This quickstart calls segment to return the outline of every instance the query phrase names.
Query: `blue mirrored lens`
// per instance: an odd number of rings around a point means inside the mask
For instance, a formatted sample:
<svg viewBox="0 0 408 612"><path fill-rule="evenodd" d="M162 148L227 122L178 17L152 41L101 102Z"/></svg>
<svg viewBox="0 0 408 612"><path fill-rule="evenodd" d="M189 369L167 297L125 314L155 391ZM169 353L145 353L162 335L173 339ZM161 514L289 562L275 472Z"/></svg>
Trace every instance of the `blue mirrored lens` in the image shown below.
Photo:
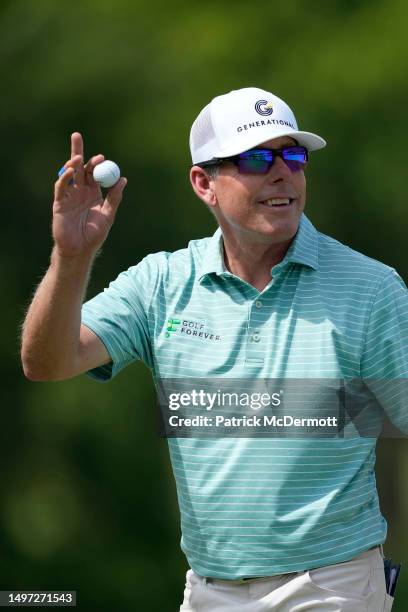
<svg viewBox="0 0 408 612"><path fill-rule="evenodd" d="M307 150L303 147L295 147L291 148L286 148L282 150L282 156L285 161L296 161L303 164L307 162Z"/></svg>
<svg viewBox="0 0 408 612"><path fill-rule="evenodd" d="M238 169L242 172L263 174L268 172L273 162L274 157L271 150L254 149L243 153L239 155L238 164Z"/></svg>
<svg viewBox="0 0 408 612"><path fill-rule="evenodd" d="M238 156L237 163L239 171L243 173L266 174L272 166L275 156L280 155L289 168L293 171L297 171L303 168L308 159L308 153L306 147L298 147L288 147L281 150L263 149L254 149L243 153Z"/></svg>

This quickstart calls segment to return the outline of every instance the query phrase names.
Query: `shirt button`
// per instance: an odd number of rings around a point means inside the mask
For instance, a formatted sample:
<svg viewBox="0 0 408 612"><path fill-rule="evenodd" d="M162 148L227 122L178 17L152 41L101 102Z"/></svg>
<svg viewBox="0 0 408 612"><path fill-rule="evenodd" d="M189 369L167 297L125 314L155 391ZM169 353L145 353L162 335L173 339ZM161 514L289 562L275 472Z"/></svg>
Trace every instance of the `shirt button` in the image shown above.
<svg viewBox="0 0 408 612"><path fill-rule="evenodd" d="M259 342L260 340L260 336L258 334L254 334L252 338L254 342Z"/></svg>
<svg viewBox="0 0 408 612"><path fill-rule="evenodd" d="M256 308L261 308L262 306L262 302L259 300L258 299L255 303Z"/></svg>

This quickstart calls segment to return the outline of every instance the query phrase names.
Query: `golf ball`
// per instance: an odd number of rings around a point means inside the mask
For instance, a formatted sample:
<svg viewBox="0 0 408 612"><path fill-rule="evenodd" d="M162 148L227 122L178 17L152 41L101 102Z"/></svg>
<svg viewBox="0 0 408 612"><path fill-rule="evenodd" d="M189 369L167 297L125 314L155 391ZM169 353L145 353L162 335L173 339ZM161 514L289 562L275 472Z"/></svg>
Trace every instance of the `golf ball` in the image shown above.
<svg viewBox="0 0 408 612"><path fill-rule="evenodd" d="M95 166L93 173L93 177L95 181L105 188L109 188L116 184L120 177L120 170L118 166L114 161L106 160Z"/></svg>

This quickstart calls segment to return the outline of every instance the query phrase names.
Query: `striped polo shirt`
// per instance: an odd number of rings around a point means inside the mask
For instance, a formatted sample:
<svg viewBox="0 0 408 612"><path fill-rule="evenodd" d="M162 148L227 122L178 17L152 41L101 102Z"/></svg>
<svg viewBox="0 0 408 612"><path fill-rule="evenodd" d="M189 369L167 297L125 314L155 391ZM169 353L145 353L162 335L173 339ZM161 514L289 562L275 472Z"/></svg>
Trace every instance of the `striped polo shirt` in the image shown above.
<svg viewBox="0 0 408 612"><path fill-rule="evenodd" d="M392 420L404 431L408 431L405 386L381 385L377 382L408 379L408 291L394 269L367 257L318 232L303 214L299 229L283 260L271 269L271 281L262 292L225 269L221 229L211 237L191 241L187 248L172 253L162 252L150 255L120 275L110 286L83 306L82 322L100 337L111 357L111 363L88 373L104 382L139 358L151 369L155 381L172 378L235 379L365 379L368 394L375 392ZM168 438L168 442L180 508L182 533L181 546L192 569L200 575L228 579L293 572L345 561L386 539L386 522L380 511L374 472L376 439L372 437L329 438L241 437L226 436L217 438L187 437Z"/></svg>

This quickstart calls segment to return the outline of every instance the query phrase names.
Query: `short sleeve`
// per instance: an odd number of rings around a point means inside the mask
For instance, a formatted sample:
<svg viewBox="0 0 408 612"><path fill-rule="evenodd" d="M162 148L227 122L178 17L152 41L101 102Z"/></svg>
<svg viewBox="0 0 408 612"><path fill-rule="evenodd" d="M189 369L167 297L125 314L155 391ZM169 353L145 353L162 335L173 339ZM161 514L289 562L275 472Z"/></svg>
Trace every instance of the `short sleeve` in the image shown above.
<svg viewBox="0 0 408 612"><path fill-rule="evenodd" d="M82 308L81 322L98 336L105 346L111 358L111 363L89 371L88 375L102 381L110 380L121 370L134 361L141 360L152 369L152 352L148 321L148 310L158 275L157 266L152 265L151 255L137 265L123 272L102 292L85 303Z"/></svg>
<svg viewBox="0 0 408 612"><path fill-rule="evenodd" d="M396 271L391 269L381 281L373 303L367 327L364 349L361 364L361 374L366 383L375 395L393 423L402 431L408 432L408 289Z"/></svg>

